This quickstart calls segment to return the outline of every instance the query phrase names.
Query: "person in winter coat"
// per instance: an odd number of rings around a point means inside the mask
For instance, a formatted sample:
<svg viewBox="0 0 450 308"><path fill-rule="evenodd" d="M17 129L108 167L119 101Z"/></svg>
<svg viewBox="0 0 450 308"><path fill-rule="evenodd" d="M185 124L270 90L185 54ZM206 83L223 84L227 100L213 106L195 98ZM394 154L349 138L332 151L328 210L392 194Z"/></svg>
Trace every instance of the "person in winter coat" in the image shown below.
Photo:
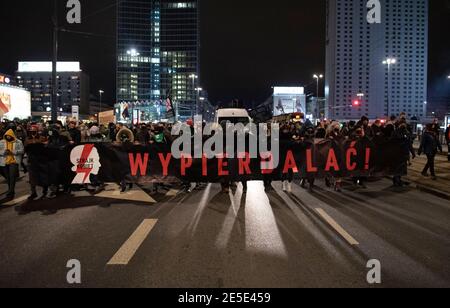
<svg viewBox="0 0 450 308"><path fill-rule="evenodd" d="M5 134L3 140L0 141L0 166L3 170L3 173L8 183L8 189L7 198L13 199L15 195L15 188L17 180L19 176L19 167L22 161L22 157L24 153L24 147L22 142L18 139L16 137L12 129L9 129Z"/></svg>
<svg viewBox="0 0 450 308"><path fill-rule="evenodd" d="M432 180L437 180L435 172L435 157L439 149L442 153L442 147L440 143L439 139L432 125L427 125L426 130L422 138L421 144L418 152L419 156L423 153L427 156L427 163L423 169L422 174L424 177L428 177L428 169L431 172Z"/></svg>
<svg viewBox="0 0 450 308"><path fill-rule="evenodd" d="M25 151L28 158L28 162L29 178L31 194L28 198L29 201L33 201L38 197L37 190L37 186L41 185L43 188L43 197L47 196L48 192L48 187L45 183L46 173L46 168L43 168L40 162L38 153L44 146L47 140L43 135L41 131L41 134L37 125L32 125L29 129L27 138L25 141Z"/></svg>
<svg viewBox="0 0 450 308"><path fill-rule="evenodd" d="M333 148L341 150L339 148L339 144L341 144L345 139L345 138L341 133L341 128L339 123L337 122L332 122L329 126L327 130L327 132L326 139L331 141L333 145ZM342 192L342 177L330 175L325 178L325 182L327 187L332 187L334 184L334 190L337 192Z"/></svg>
<svg viewBox="0 0 450 308"><path fill-rule="evenodd" d="M78 129L76 119L71 119L68 124L68 131L72 140L72 143L76 145L80 144L82 140L82 137L80 129Z"/></svg>
<svg viewBox="0 0 450 308"><path fill-rule="evenodd" d="M411 153L413 160L416 155L413 147L412 136L408 130L407 125L405 121L400 121L397 129L393 133L392 138L395 142L401 146L401 153L399 153L401 160L401 164L397 166L393 180L393 185L395 186L402 187L408 183L402 181L402 176L405 176L407 173L407 164L410 158Z"/></svg>
<svg viewBox="0 0 450 308"><path fill-rule="evenodd" d="M448 160L450 163L450 124L449 124L446 130L445 135L446 140L448 148Z"/></svg>

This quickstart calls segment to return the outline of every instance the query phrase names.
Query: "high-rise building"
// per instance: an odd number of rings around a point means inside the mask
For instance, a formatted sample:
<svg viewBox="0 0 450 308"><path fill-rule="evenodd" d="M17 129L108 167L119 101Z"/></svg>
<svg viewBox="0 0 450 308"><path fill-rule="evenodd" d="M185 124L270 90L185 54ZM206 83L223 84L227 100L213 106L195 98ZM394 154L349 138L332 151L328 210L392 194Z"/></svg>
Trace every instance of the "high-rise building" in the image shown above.
<svg viewBox="0 0 450 308"><path fill-rule="evenodd" d="M325 113L329 118L344 119L357 119L364 115L374 118L395 115L405 112L410 116L423 117L426 113L427 82L428 36L428 0L387 0L381 1L381 23L370 24L367 19L368 9L366 0L327 0L326 69L326 77L325 94L326 98Z"/></svg>
<svg viewBox="0 0 450 308"><path fill-rule="evenodd" d="M124 0L118 2L117 51L117 103L142 102L149 107L153 102L162 101L171 98L177 110L180 119L191 118L198 112L197 102L199 102L199 17L198 0L188 0L183 2L172 0Z"/></svg>
<svg viewBox="0 0 450 308"><path fill-rule="evenodd" d="M52 87L53 87L52 78L52 62L19 62L16 74L16 82L18 86L28 89L31 93L31 108L33 116L49 116L51 111ZM81 114L87 115L89 111L89 76L81 70L79 62L58 62L57 66L58 90L57 88L58 114L70 114L74 105L79 106Z"/></svg>

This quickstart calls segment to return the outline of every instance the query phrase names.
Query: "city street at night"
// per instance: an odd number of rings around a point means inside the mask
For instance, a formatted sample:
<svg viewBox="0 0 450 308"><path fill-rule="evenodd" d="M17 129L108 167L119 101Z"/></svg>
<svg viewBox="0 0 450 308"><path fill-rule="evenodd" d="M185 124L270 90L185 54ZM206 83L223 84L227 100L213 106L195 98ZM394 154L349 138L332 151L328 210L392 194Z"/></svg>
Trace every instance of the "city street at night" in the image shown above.
<svg viewBox="0 0 450 308"><path fill-rule="evenodd" d="M173 189L149 195L139 188L123 194L115 193L114 185L109 185L106 191L95 197L83 192L77 192L74 197L62 195L53 200L35 201L31 212L20 212L20 205L30 208L30 204L23 201L26 191L24 180L20 184L21 197L0 207L0 224L2 228L0 282L0 287L69 287L66 280L68 260L77 259L81 264L81 287L153 287L201 288L358 287L369 287L366 278L369 269L365 267L370 259L381 261L382 279L381 287L450 287L450 205L448 201L411 188L394 188L386 178L368 183L368 189L354 189L350 183L346 184L343 194L332 192L320 182L313 194L294 184L292 193L283 192L280 183L273 183L274 190L265 193L261 182L250 182L247 194L243 195L241 184L229 194L221 194L220 185L210 184L189 194Z"/></svg>
<svg viewBox="0 0 450 308"><path fill-rule="evenodd" d="M244 0L1 0L0 7L1 32L0 65L0 289L144 289L146 304L171 307L175 305L201 307L234 305L288 307L308 303L302 293L314 296L314 300L331 299L336 306L339 298L321 293L325 289L437 289L450 289L450 42L445 35L450 26L450 0ZM365 306L365 302L342 295L343 300ZM114 299L121 297L129 307L129 297L116 293ZM309 289L321 289L316 297Z"/></svg>

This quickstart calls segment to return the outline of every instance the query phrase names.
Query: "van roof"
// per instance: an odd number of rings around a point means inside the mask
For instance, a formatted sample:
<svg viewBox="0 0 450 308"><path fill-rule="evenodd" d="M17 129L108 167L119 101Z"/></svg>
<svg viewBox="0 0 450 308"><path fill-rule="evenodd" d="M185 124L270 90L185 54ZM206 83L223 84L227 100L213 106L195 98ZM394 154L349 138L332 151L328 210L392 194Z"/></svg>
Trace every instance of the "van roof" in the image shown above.
<svg viewBox="0 0 450 308"><path fill-rule="evenodd" d="M249 115L246 109L238 108L224 108L226 109L221 109L217 110L217 116L220 117L230 117L228 116L237 117L249 117Z"/></svg>

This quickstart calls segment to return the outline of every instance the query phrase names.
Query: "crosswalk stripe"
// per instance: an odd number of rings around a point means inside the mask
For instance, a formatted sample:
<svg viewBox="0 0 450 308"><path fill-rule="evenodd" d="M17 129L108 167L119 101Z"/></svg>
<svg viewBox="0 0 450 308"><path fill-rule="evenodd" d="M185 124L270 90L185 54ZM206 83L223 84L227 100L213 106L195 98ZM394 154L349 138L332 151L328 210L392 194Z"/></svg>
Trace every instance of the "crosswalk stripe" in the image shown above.
<svg viewBox="0 0 450 308"><path fill-rule="evenodd" d="M334 230L340 234L350 245L359 245L359 242L358 242L346 231L331 217L322 209L320 208L316 208L316 210Z"/></svg>
<svg viewBox="0 0 450 308"><path fill-rule="evenodd" d="M141 224L125 243L123 245L107 264L108 265L127 265L133 257L142 244L156 224L158 220L154 219L145 219Z"/></svg>

